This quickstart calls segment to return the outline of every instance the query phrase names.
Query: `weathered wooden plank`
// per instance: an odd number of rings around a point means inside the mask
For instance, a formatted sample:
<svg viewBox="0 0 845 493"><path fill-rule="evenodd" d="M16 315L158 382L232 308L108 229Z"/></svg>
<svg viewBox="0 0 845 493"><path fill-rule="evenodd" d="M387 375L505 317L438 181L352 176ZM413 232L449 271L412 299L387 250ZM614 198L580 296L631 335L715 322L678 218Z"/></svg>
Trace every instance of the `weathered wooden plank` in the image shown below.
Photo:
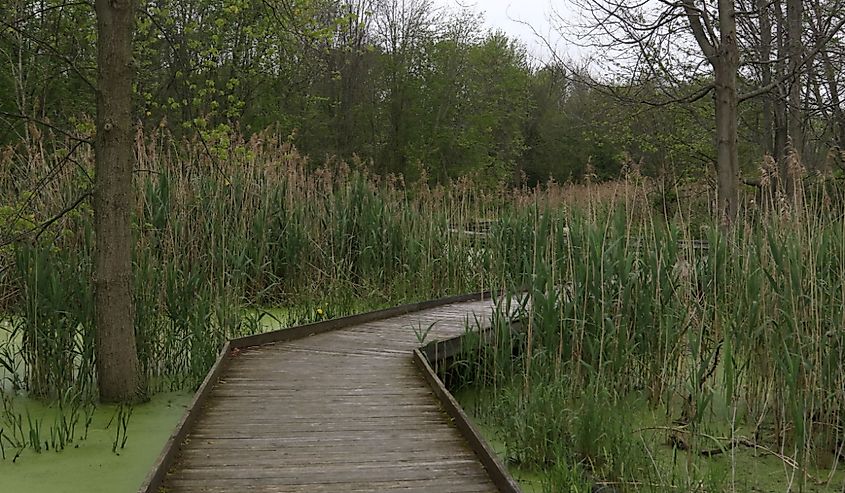
<svg viewBox="0 0 845 493"><path fill-rule="evenodd" d="M313 467L304 466L290 469L253 467L249 468L213 468L191 469L180 468L172 474L174 479L207 481L230 479L242 480L244 484L323 484L370 481L383 481L420 480L430 478L442 478L444 487L450 483L445 480L473 475L481 480L486 479L482 466L475 460L464 460L451 463L428 463L409 465L399 465L379 464L366 466L351 464L330 465L320 464Z"/></svg>
<svg viewBox="0 0 845 493"><path fill-rule="evenodd" d="M240 480L219 480L211 482L198 483L194 481L184 482L173 480L174 491L213 493L229 493L245 491L252 493L369 493L373 492L386 493L433 493L438 492L461 493L493 492L497 490L491 485L484 485L471 475L464 478L455 478L444 489L443 481L436 479L393 481L374 481L321 484L287 485L249 484L248 491Z"/></svg>
<svg viewBox="0 0 845 493"><path fill-rule="evenodd" d="M421 449L405 448L381 449L377 455L358 454L351 457L350 452L358 449L353 447L329 450L315 449L286 449L257 451L253 454L244 454L240 451L219 451L213 454L206 450L186 449L181 453L179 463L184 464L199 462L204 466L216 466L265 465L269 467L278 467L280 463L290 467L300 464L345 463L410 463L420 460L429 460L441 458L475 457L470 450L462 451L459 446L462 442L457 440L435 449L430 447Z"/></svg>
<svg viewBox="0 0 845 493"><path fill-rule="evenodd" d="M363 402L356 402L343 409L332 407L301 406L300 408L293 407L283 398L275 398L271 401L256 399L250 409L257 411L252 419L256 421L263 419L276 421L277 417L265 412L276 410L280 405L285 407L285 418L290 420L303 419L312 419L321 416L363 415L369 417L398 416L414 416L432 413L442 414L441 408L430 400L423 402L402 403L395 400L400 396L392 394L385 394ZM237 402L218 402L204 411L206 416L212 417L238 414L242 416L244 406ZM318 398L314 397L303 401L318 402ZM390 403L388 407L379 402ZM304 404L301 398L297 404Z"/></svg>
<svg viewBox="0 0 845 493"><path fill-rule="evenodd" d="M313 450L317 449L324 450L350 451L352 455L363 450L377 448L381 451L395 451L406 450L410 451L429 450L469 450L465 440L458 433L441 436L427 436L423 442L417 443L404 442L398 443L388 443L379 437L362 437L349 441L337 441L330 444L317 440L307 441L273 438L233 439L229 440L219 439L208 439L204 440L189 438L190 450L204 451L209 454L216 453L226 453L239 450L265 451L274 450L295 450L302 449Z"/></svg>
<svg viewBox="0 0 845 493"><path fill-rule="evenodd" d="M212 436L252 436L259 434L266 436L288 436L299 433L316 433L321 436L325 434L359 432L383 432L384 428L388 427L395 432L415 431L423 429L448 425L441 416L433 417L408 417L404 418L386 417L367 421L356 419L321 422L316 421L308 422L303 421L278 423L258 423L251 421L247 423L238 423L234 420L216 420L210 419L203 421L203 433Z"/></svg>
<svg viewBox="0 0 845 493"><path fill-rule="evenodd" d="M287 434L276 436L263 435L259 438L254 434L247 431L232 430L227 432L208 430L204 426L191 433L191 440L212 440L216 441L227 440L270 440L275 439L282 443L311 442L323 442L327 444L335 442L374 439L385 441L394 440L409 440L424 439L430 437L441 437L446 438L454 435L454 430L442 427L433 428L429 427L421 427L416 430L366 430L344 431L298 430L289 430Z"/></svg>

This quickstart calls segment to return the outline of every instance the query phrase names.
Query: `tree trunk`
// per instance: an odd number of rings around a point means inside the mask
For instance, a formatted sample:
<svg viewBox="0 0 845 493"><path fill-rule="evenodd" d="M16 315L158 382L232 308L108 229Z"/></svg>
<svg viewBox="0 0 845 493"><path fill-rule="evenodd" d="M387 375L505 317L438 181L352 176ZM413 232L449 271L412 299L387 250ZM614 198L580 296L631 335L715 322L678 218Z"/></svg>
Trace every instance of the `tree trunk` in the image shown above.
<svg viewBox="0 0 845 493"><path fill-rule="evenodd" d="M803 150L803 141L801 101L801 87L800 66L803 52L802 41L802 21L803 9L802 0L787 0L787 32L790 79L788 98L788 118L787 125L790 143L795 152L800 156Z"/></svg>
<svg viewBox="0 0 845 493"><path fill-rule="evenodd" d="M722 224L726 226L732 223L738 213L738 192L739 174L737 140L737 103L736 80L736 64L732 68L726 64L716 68L715 87L715 109L717 152L718 211Z"/></svg>
<svg viewBox="0 0 845 493"><path fill-rule="evenodd" d="M829 97L829 103L831 110L833 136L835 144L841 149L845 149L845 110L843 106L839 90L839 83L837 79L837 71L835 68L835 63L831 61L830 55L826 50L822 50L820 54L822 62L823 75L827 86L827 90ZM821 101L823 99L817 98Z"/></svg>
<svg viewBox="0 0 845 493"><path fill-rule="evenodd" d="M133 156L133 134L131 117L132 89L132 32L134 25L134 0L96 0L98 38L97 43L98 76L97 109L95 209L96 254L94 276L97 335L97 370L100 399L106 402L134 402L145 398L145 390L140 372L135 343L131 253L131 213L134 203L132 180Z"/></svg>
<svg viewBox="0 0 845 493"><path fill-rule="evenodd" d="M769 62L771 58L772 38L772 29L769 5L769 0L757 0L757 6L759 14L760 42L760 47L759 51L760 59L763 63L761 67L761 83L764 88L772 83L772 68ZM770 93L763 96L762 107L761 136L760 143L764 152L771 155L773 154L774 135L774 124L772 104Z"/></svg>
<svg viewBox="0 0 845 493"><path fill-rule="evenodd" d="M717 144L717 215L722 226L727 227L733 223L738 211L739 170L737 140L737 107L738 103L737 80L739 59L736 30L736 17L734 0L718 0L719 40L717 45L711 42L702 19L703 10L696 7L692 0L684 0L684 7L693 35L714 71L716 144Z"/></svg>
<svg viewBox="0 0 845 493"><path fill-rule="evenodd" d="M793 188L791 179L787 164L788 127L787 116L787 91L784 84L778 84L774 99L775 136L774 149L774 158L778 164L779 184L779 190L786 196L790 196ZM786 19L783 11L782 0L774 0L773 4L777 25L777 51L776 74L778 78L785 77L787 68L783 54L786 50Z"/></svg>
<svg viewBox="0 0 845 493"><path fill-rule="evenodd" d="M720 40L717 57L712 61L715 74L715 115L716 119L718 203L720 219L724 226L730 225L734 220L738 211L739 166L738 161L737 126L738 117L737 112L738 99L737 92L738 52L734 0L719 0L719 14Z"/></svg>

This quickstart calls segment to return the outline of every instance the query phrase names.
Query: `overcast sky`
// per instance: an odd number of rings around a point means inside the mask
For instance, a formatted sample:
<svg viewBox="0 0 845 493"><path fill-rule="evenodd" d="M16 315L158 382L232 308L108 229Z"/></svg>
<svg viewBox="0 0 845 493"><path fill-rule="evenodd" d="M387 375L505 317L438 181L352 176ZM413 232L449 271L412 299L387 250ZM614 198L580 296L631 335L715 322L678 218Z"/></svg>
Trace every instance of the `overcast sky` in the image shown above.
<svg viewBox="0 0 845 493"><path fill-rule="evenodd" d="M467 7L475 11L483 12L488 27L502 30L524 41L528 48L530 54L542 61L548 61L550 57L549 51L544 42L537 37L529 26L520 23L520 21L530 24L538 34L556 46L557 53L562 56L571 55L571 51L555 32L550 21L553 16L553 3L555 8L560 9L563 2L558 0L437 0L440 4L453 8Z"/></svg>

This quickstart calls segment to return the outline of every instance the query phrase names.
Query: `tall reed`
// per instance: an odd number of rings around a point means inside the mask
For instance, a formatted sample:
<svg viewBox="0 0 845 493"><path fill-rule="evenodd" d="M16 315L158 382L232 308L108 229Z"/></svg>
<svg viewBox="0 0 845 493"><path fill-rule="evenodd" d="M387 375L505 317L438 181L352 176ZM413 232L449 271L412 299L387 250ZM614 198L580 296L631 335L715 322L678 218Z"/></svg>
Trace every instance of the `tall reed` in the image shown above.
<svg viewBox="0 0 845 493"><path fill-rule="evenodd" d="M668 488L696 488L708 467L692 473L712 455L741 453L749 448L782 459L798 485L823 482L835 476L837 457L843 457L845 384L843 367L845 276L845 219L827 209L833 199L822 190L806 191L793 207L764 211L749 209L737 228L726 230L713 226L698 231L682 218L671 221L632 209L622 202L604 212L562 212L554 207L538 208L523 216L532 248L507 261L530 273L526 296L530 302L518 313L499 313L499 325L516 318L523 330L515 336L501 328L466 361L465 381L483 385L489 397L477 401L477 415L497 424L511 461L553 472L561 463L567 478L576 463L582 479L618 484L634 491L664 491ZM652 457L671 445L688 459L687 473L677 477ZM659 410L664 417L652 426L663 430L663 440L643 439L641 409ZM707 476L716 490L741 491L742 487ZM507 245L506 235L495 240Z"/></svg>
<svg viewBox="0 0 845 493"><path fill-rule="evenodd" d="M405 185L400 178L371 175L361 163L311 163L285 140L262 134L245 141L233 136L231 148L208 154L202 142L174 141L163 131L137 137L136 204L133 223L136 330L140 362L154 390L192 387L200 382L225 339L262 330L261 311L244 310L248 307L288 306L288 323L314 321L317 307L336 316L364 309L488 288L502 283L523 284L529 264L533 217L519 209L510 189L479 189L467 179L443 186ZM64 147L53 141L54 149L39 145L7 153L0 167L0 196L8 208L4 217L15 225L0 251L5 304L2 317L18 328L18 353L4 358L17 369L17 385L35 395L55 399L67 388L94 390L94 339L91 268L94 245L90 191L93 160L91 149L68 142ZM465 234L464 230L493 221L491 238ZM516 192L525 201L550 194L540 189ZM84 198L69 212L62 210L80 197Z"/></svg>

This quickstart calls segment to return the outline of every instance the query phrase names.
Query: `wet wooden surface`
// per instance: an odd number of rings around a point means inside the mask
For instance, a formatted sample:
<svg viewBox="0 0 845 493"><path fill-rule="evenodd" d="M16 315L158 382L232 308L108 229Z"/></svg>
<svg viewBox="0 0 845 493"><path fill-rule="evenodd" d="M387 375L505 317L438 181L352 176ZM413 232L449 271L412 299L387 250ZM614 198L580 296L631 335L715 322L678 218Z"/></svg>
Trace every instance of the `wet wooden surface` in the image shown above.
<svg viewBox="0 0 845 493"><path fill-rule="evenodd" d="M466 323L485 322L491 312L491 301L454 304L379 321L370 322L289 342L277 343L238 351L216 385L164 482L162 491L171 492L404 492L493 492L497 490L480 462L450 420L412 361L412 350L421 345L418 334L430 329L424 342L464 334Z"/></svg>

